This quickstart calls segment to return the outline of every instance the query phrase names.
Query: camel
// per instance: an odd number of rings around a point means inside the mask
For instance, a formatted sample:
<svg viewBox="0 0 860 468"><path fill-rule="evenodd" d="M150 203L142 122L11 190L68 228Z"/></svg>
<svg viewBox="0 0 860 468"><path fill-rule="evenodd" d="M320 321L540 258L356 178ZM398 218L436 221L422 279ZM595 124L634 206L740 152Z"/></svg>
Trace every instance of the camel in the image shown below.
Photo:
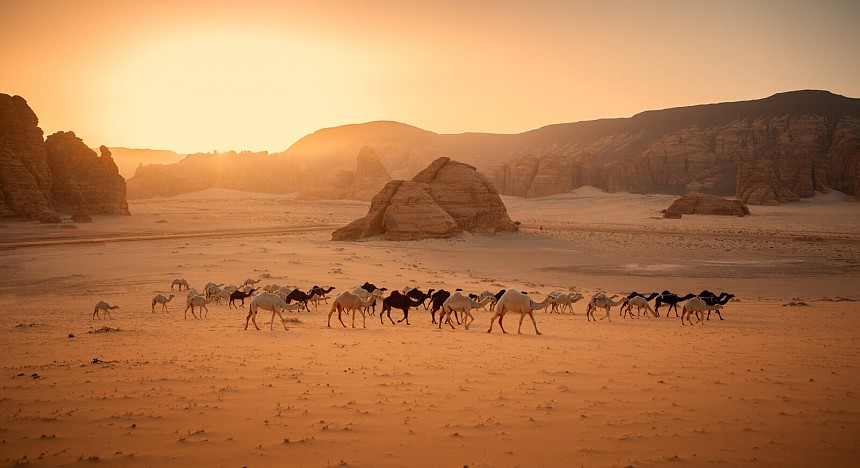
<svg viewBox="0 0 860 468"><path fill-rule="evenodd" d="M226 289L221 289L214 297L216 303L220 305L222 300L227 301L229 301L232 292Z"/></svg>
<svg viewBox="0 0 860 468"><path fill-rule="evenodd" d="M261 280L259 279L255 280L248 278L243 282L243 286L249 286L254 285L260 282Z"/></svg>
<svg viewBox="0 0 860 468"><path fill-rule="evenodd" d="M520 314L520 318L518 330L518 334L520 334L523 320L527 313L532 321L535 329L536 335L541 335L537 328L534 316L533 311L546 307L552 299L548 296L540 303L534 302L529 296L524 293L514 289L508 289L501 297L496 304L495 312L491 320L490 327L488 333L492 331L493 324L497 317L499 325L504 333L508 333L504 330L502 322L505 315L508 311Z"/></svg>
<svg viewBox="0 0 860 468"><path fill-rule="evenodd" d="M186 297L189 298L200 294L195 287L194 288L188 289L187 292Z"/></svg>
<svg viewBox="0 0 860 468"><path fill-rule="evenodd" d="M307 304L311 297L311 293L306 293L298 289L294 289L286 296L285 303L289 304L294 301L301 303L306 311L310 312L309 308Z"/></svg>
<svg viewBox="0 0 860 468"><path fill-rule="evenodd" d="M383 318L386 313L392 324L396 324L390 316L392 307L403 311L404 317L396 322L399 323L405 321L409 326L408 313L410 307L415 307L421 304L421 301L416 300L395 290L387 297L383 301L383 306L380 315L380 322L383 323Z"/></svg>
<svg viewBox="0 0 860 468"><path fill-rule="evenodd" d="M184 286L186 290L190 289L189 283L184 279L174 279L171 283L171 292L174 288L174 286L178 286L178 290L181 291Z"/></svg>
<svg viewBox="0 0 860 468"><path fill-rule="evenodd" d="M256 322L256 317L258 309L272 311L272 318L270 322L270 330L273 330L273 323L276 312L281 319L285 330L288 330L285 319L282 313L283 310L295 311L301 308L301 304L286 304L277 294L265 293L261 293L253 298L250 302L248 314L246 318L245 331L248 328L249 320L252 321L256 329L261 330Z"/></svg>
<svg viewBox="0 0 860 468"><path fill-rule="evenodd" d="M220 291L221 293L221 286L224 284L217 285L211 282L204 287L205 298L210 299L213 297L217 296Z"/></svg>
<svg viewBox="0 0 860 468"><path fill-rule="evenodd" d="M659 309L662 304L668 304L669 308L667 312L667 319L669 316L669 311L674 309L676 313L676 317L678 317L677 304L695 297L695 294L690 294L680 297L676 294L672 293L665 289L661 294L656 297L654 311L659 314Z"/></svg>
<svg viewBox="0 0 860 468"><path fill-rule="evenodd" d="M162 312L166 312L168 311L167 307L167 303L171 301L174 297L174 295L170 293L169 297L162 294L156 294L152 299L151 303L152 307L152 313L154 313L155 304L160 303L162 306Z"/></svg>
<svg viewBox="0 0 860 468"><path fill-rule="evenodd" d="M363 328L366 328L366 309L372 302L376 302L381 296L381 291L376 290L368 299L364 299L359 295L349 291L345 291L336 296L333 302L328 318L328 327L330 327L330 320L332 315L336 310L338 313L338 319L345 329L346 327L342 320L342 312L346 311L347 313L352 312L352 328L355 328L355 321L356 311L361 313L363 321Z"/></svg>
<svg viewBox="0 0 860 468"><path fill-rule="evenodd" d="M627 313L629 312L630 317L633 318L632 312L632 308L635 307L637 308L637 319L640 315L640 313L644 308L646 311L645 316L650 319L649 312L655 317L659 316L651 307L649 303L647 298L642 296L635 296L627 299L625 304L622 305L622 310L626 304L627 309L626 309L624 313L623 317L626 317Z"/></svg>
<svg viewBox="0 0 860 468"><path fill-rule="evenodd" d="M484 297L480 302L463 295L459 290L453 294L444 302L440 312L440 316L438 326L440 329L443 322L443 316L446 317L445 323L449 324L453 330L454 326L451 322L451 312L458 311L464 316L463 323L465 326L465 330L469 330L469 326L475 319L470 310L481 308L492 301L495 297Z"/></svg>
<svg viewBox="0 0 860 468"><path fill-rule="evenodd" d="M383 291L387 291L387 288L377 288L374 284L367 282L362 285L357 287L356 289L362 289L370 294L378 290ZM370 315L375 315L375 310L376 302L373 302L370 307L371 308ZM361 294L360 292L356 292L356 290L353 290L354 293Z"/></svg>
<svg viewBox="0 0 860 468"><path fill-rule="evenodd" d="M623 300L619 312L620 315L624 315L626 311L630 309L628 305L627 306L628 301L634 297L645 297L644 294L639 293L635 291L628 294ZM660 295L660 293L653 292L646 298L646 301L650 301Z"/></svg>
<svg viewBox="0 0 860 468"><path fill-rule="evenodd" d="M414 299L419 300L427 311L428 307L426 303L427 299L431 298L433 293L435 290L431 288L425 293L421 292L418 288L412 288L404 294Z"/></svg>
<svg viewBox="0 0 860 468"><path fill-rule="evenodd" d="M697 317L697 323L704 323L705 316L704 312L713 310L716 311L722 308L724 306L718 303L713 305L706 304L706 301L698 297L695 297L690 299L683 305L681 315L681 322L684 326L684 321L686 316L687 321L692 325L691 315L695 314ZM701 312L702 316L698 316Z"/></svg>
<svg viewBox="0 0 860 468"><path fill-rule="evenodd" d="M237 300L241 300L241 307L244 307L244 299L252 295L256 290L252 288L248 291L243 291L237 290L230 294L228 307L236 307L234 302Z"/></svg>
<svg viewBox="0 0 860 468"><path fill-rule="evenodd" d="M200 318L203 318L203 311L205 310L208 317L208 309L206 305L212 302L212 299L207 299L201 295L197 295L189 298L186 303L186 307L184 316L187 320L187 313L190 307L193 317L198 318L194 311L194 307L200 307Z"/></svg>
<svg viewBox="0 0 860 468"><path fill-rule="evenodd" d="M104 311L105 317L113 319L112 318L109 311L114 309L118 309L120 306L112 306L104 301L100 301L95 304L93 315L93 321L97 316L100 320L102 316L99 316L99 310Z"/></svg>
<svg viewBox="0 0 860 468"><path fill-rule="evenodd" d="M431 320L433 324L437 324L435 317L436 312L440 310L445 301L450 297L451 293L443 289L441 289L432 294L431 299ZM454 311L454 315L456 319L458 324L460 324L459 318L457 316L456 311Z"/></svg>
<svg viewBox="0 0 860 468"><path fill-rule="evenodd" d="M620 300L616 302L612 299L618 295L610 297L602 293L596 293L591 299L586 309L586 315L589 322L590 320L598 321L594 316L594 310L601 308L606 311L606 315L599 320L608 319L611 323L610 312L611 307L620 304L624 301Z"/></svg>
<svg viewBox="0 0 860 468"><path fill-rule="evenodd" d="M723 306L736 296L734 294L723 292L718 296L711 292L706 290L704 290L697 296L705 301L709 305L715 305L719 304ZM713 311L716 312L720 319L720 320L724 320L718 308ZM711 311L709 309L706 320L709 320L710 314Z"/></svg>
<svg viewBox="0 0 860 468"><path fill-rule="evenodd" d="M331 291L336 288L332 286L319 286L315 285L309 290L309 294L312 295L316 294L327 303L328 295Z"/></svg>
<svg viewBox="0 0 860 468"><path fill-rule="evenodd" d="M552 298L550 313L564 313L565 309L570 309L573 315L573 310L572 305L583 298L582 294L578 293L570 293L566 294L558 293L554 295L550 294ZM561 306L559 311L559 305Z"/></svg>

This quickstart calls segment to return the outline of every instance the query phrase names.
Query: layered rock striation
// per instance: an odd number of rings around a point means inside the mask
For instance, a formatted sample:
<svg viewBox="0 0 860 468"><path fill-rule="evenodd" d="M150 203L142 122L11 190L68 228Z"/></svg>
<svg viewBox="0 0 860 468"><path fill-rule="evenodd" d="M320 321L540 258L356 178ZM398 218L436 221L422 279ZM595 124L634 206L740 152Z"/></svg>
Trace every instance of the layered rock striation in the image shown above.
<svg viewBox="0 0 860 468"><path fill-rule="evenodd" d="M332 240L352 240L381 235L387 240L412 240L449 237L462 231L484 234L516 232L517 228L508 215L505 207L492 183L472 166L443 157L433 162L410 181L396 180L389 182L373 198L367 215L335 231Z"/></svg>
<svg viewBox="0 0 860 468"><path fill-rule="evenodd" d="M71 132L59 132L43 140L43 132L38 126L38 118L22 97L0 94L0 215L28 219L35 219L45 222L61 222L58 211L70 214L75 211L99 214L129 214L128 207L125 197L125 181L119 174L107 148L101 147L102 155L98 156Z"/></svg>

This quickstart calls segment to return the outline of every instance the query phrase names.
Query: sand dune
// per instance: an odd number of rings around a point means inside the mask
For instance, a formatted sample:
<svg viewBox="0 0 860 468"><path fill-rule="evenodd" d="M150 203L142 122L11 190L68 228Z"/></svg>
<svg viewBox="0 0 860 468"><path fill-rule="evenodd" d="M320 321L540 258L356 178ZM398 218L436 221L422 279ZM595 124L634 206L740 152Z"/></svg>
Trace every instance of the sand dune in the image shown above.
<svg viewBox="0 0 860 468"><path fill-rule="evenodd" d="M572 194L533 200L506 199L512 219L523 222L522 234L397 243L329 241L331 229L365 213L366 202L301 202L290 197L207 192L175 199L141 201L130 204L132 218L96 217L96 223L69 228L10 222L0 229L0 348L4 373L1 457L3 465L107 462L125 465L470 466L739 466L853 466L860 455L859 299L860 205L833 194L792 205L754 208L751 218L659 220L670 197L604 194L581 188ZM423 308L410 313L411 326L380 324L378 315L368 317L367 329L326 328L327 310L290 314L289 331L269 328L270 312L258 315L261 331L243 329L246 311L211 304L206 319L183 319L184 291L169 304L169 313L150 312L150 298L180 276L199 288L208 281L238 284L246 278L302 287L328 283L342 290L369 281L395 289L406 285L475 291L513 287L531 292L539 300L552 289L615 293L669 289L683 294L706 289L736 293L719 320L684 328L675 316L622 320L614 309L611 322L586 323L583 300L574 305L575 314L535 313L542 336L536 336L528 318L517 336L518 316L505 318L507 333L486 333L491 313L479 310L471 330L436 328ZM91 320L93 304L101 299L120 306L109 320Z"/></svg>

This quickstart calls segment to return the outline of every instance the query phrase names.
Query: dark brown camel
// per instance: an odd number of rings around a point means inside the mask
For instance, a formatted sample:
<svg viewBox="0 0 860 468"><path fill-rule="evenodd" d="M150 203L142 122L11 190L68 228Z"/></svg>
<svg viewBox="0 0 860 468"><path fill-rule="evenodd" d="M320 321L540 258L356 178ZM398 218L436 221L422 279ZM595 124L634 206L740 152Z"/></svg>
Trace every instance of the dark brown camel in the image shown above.
<svg viewBox="0 0 860 468"><path fill-rule="evenodd" d="M235 291L230 294L228 308L231 306L237 308L234 303L235 300L241 300L241 307L244 307L244 299L252 295L257 289L251 289L246 293L240 290Z"/></svg>
<svg viewBox="0 0 860 468"><path fill-rule="evenodd" d="M307 304L309 299L310 299L311 293L306 293L300 290L296 289L288 294L285 301L286 304L290 304L293 300L294 301L302 303L305 310L310 312Z"/></svg>
<svg viewBox="0 0 860 468"><path fill-rule="evenodd" d="M425 301L433 296L432 295L435 290L431 288L425 293L421 292L417 287L408 291L407 294L410 298L421 301L421 304L424 305L425 311L428 307Z"/></svg>
<svg viewBox="0 0 860 468"><path fill-rule="evenodd" d="M704 290L697 296L701 299L709 306L713 306L717 304L724 305L730 301L736 295L729 293L723 292L718 296L708 290ZM721 320L724 320L721 314L719 309L714 310ZM710 312L709 310L707 315L706 320L709 320L711 310Z"/></svg>
<svg viewBox="0 0 860 468"><path fill-rule="evenodd" d="M408 321L408 312L410 307L415 307L421 304L421 301L415 300L404 294L396 290L383 300L383 306L380 315L380 322L383 323L383 316L387 314L388 317L392 324L396 324L390 316L391 310L393 308L402 310L404 314L403 318L396 323L406 321L407 325L410 325Z"/></svg>
<svg viewBox="0 0 860 468"><path fill-rule="evenodd" d="M680 298L677 294L672 293L665 289L661 294L656 297L654 310L659 315L659 307L663 304L668 304L669 308L665 316L669 317L669 311L674 310L676 314L676 317L680 317L677 310L677 304L697 296L694 294L688 294Z"/></svg>
<svg viewBox="0 0 860 468"><path fill-rule="evenodd" d="M445 301L450 297L451 293L442 289L438 290L431 297L431 320L433 324L437 323L435 318L436 312L440 310ZM456 311L453 311L454 316L459 326L460 322Z"/></svg>

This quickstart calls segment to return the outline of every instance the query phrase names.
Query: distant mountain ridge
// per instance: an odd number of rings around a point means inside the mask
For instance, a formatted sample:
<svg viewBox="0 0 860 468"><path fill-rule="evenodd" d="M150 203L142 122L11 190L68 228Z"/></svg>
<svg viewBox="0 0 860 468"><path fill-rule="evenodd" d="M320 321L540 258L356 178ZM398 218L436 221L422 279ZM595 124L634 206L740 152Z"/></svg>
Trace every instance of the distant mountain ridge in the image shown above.
<svg viewBox="0 0 860 468"><path fill-rule="evenodd" d="M586 184L610 191L681 193L692 190L744 197L747 203L781 203L833 188L857 196L860 173L860 99L843 97L826 91L807 90L781 93L763 99L646 111L630 117L550 125L518 134L465 133L461 134L439 134L396 122L380 121L322 129L304 137L283 152L270 155L264 165L266 171L280 171L288 186L279 190L318 193L332 192L325 185L338 183L343 177L332 177L336 171L356 171L357 157L363 146L371 148L392 179L408 179L439 157L447 157L475 166L492 180L501 194L531 197L565 192ZM224 187L260 191L262 185L248 179L248 187Z"/></svg>

